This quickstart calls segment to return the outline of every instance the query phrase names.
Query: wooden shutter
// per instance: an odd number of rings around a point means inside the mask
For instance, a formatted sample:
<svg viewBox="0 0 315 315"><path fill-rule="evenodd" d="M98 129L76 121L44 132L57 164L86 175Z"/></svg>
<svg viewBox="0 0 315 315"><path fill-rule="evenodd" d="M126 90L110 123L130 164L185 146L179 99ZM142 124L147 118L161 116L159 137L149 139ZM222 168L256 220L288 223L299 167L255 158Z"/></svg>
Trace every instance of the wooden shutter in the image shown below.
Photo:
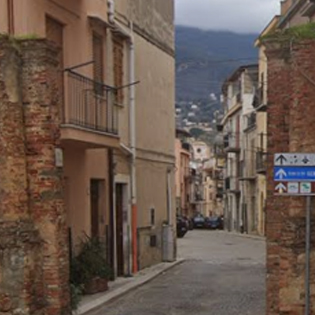
<svg viewBox="0 0 315 315"><path fill-rule="evenodd" d="M60 89L62 103L60 108L61 118L63 121L65 115L63 107L64 99L64 75L63 71L64 67L64 50L63 52L64 47L63 42L64 42L63 33L63 24L62 24L58 21L48 16L46 16L46 38L50 41L54 42L60 50L59 57L59 64L58 66L60 71L58 72L60 73L59 78L59 91Z"/></svg>
<svg viewBox="0 0 315 315"><path fill-rule="evenodd" d="M104 65L103 56L103 38L97 34L93 32L93 54L94 66L93 70L94 80L98 82L99 83L103 83L104 78L103 77L103 69Z"/></svg>
<svg viewBox="0 0 315 315"><path fill-rule="evenodd" d="M123 85L124 67L123 69L124 49L124 43L122 39L118 38L114 38L113 44L114 66L114 83L115 87L122 87ZM117 91L116 98L116 102L119 104L123 104L124 97L123 90L124 89L120 89Z"/></svg>

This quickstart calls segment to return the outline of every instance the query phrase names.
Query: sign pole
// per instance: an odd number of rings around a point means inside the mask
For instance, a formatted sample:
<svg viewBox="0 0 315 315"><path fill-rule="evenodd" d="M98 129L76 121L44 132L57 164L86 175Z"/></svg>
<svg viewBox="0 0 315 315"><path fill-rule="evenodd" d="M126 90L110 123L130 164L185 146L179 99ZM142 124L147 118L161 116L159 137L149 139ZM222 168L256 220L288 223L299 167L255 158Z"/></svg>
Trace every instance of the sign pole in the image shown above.
<svg viewBox="0 0 315 315"><path fill-rule="evenodd" d="M310 253L311 233L311 196L307 196L306 199L306 249L305 260L306 258L305 265L305 315L310 315Z"/></svg>

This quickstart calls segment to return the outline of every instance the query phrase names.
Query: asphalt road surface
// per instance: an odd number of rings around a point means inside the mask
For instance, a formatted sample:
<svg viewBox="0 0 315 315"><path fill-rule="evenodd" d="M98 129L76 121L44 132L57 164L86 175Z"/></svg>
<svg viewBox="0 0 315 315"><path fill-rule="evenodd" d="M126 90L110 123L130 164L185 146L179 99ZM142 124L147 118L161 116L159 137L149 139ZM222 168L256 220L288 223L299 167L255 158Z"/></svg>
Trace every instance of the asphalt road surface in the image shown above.
<svg viewBox="0 0 315 315"><path fill-rule="evenodd" d="M254 239L218 231L199 231L195 230L190 232L182 239L178 239L178 255L186 259L186 261L165 273L149 283L121 298L107 305L94 315L208 315L265 315L265 242L261 239Z"/></svg>

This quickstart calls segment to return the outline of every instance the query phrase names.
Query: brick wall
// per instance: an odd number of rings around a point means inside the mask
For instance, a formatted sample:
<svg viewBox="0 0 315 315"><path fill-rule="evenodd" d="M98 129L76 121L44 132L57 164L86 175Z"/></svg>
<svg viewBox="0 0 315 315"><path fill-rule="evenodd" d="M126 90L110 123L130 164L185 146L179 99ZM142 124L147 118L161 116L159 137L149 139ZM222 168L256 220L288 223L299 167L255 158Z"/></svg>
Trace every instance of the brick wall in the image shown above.
<svg viewBox="0 0 315 315"><path fill-rule="evenodd" d="M315 143L313 131L315 112L315 68L313 62L315 55L315 41L279 45L275 42L266 42L268 61L268 163L267 180L268 184L266 216L267 258L267 315L289 314L296 315L304 314L305 239L305 197L284 197L274 196L273 175L273 155L278 152L315 152ZM313 233L312 255L311 286L315 287L315 263L314 232ZM313 294L312 303L312 314L315 314L315 300ZM314 231L314 224L315 214L313 210L312 229Z"/></svg>
<svg viewBox="0 0 315 315"><path fill-rule="evenodd" d="M59 123L62 95L58 85L60 74L58 66L58 50L43 40L17 42L3 38L0 42L0 148L1 152L0 165L0 224L1 228L0 247L0 312L8 312L8 314L41 314L54 315L69 314L68 265L68 257L67 234L63 196L63 170L55 167L55 148L60 146Z"/></svg>

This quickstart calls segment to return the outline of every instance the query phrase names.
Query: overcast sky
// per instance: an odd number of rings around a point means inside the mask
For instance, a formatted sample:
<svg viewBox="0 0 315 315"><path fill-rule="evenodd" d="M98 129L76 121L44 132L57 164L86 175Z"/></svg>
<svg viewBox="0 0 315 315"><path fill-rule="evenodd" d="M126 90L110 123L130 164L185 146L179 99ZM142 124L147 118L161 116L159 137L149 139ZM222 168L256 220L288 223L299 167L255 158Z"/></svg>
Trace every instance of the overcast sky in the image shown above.
<svg viewBox="0 0 315 315"><path fill-rule="evenodd" d="M280 10L280 0L175 0L176 6L176 24L181 25L193 26L205 29L218 30L227 30L244 33L258 33L262 31L275 14L279 14Z"/></svg>

